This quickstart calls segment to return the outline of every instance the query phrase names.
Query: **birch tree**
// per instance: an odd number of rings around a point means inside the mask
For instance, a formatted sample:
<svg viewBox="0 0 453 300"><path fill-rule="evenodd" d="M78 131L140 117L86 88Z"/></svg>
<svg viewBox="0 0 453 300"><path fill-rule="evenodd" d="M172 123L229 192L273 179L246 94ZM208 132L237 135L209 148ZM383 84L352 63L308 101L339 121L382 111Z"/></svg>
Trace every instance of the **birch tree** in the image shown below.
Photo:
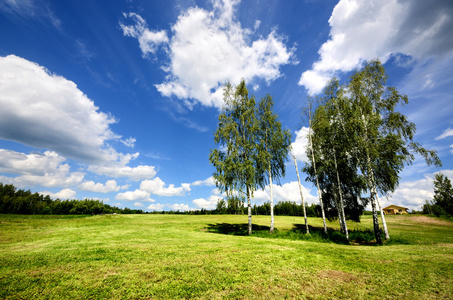
<svg viewBox="0 0 453 300"><path fill-rule="evenodd" d="M273 192L273 180L279 181L280 178L285 176L286 162L290 147L291 141L291 135L289 130L283 130L277 115L273 111L274 101L270 95L267 95L261 99L258 106L257 116L259 127L259 157L261 161L260 165L265 166L267 170L261 174L266 174L264 180L269 183L270 193L270 210L271 220L270 233L274 233L274 215Z"/></svg>
<svg viewBox="0 0 453 300"><path fill-rule="evenodd" d="M224 89L224 98L225 104L219 117L218 127L214 135L214 139L219 148L211 149L210 157L210 161L214 166L216 170L213 176L215 178L217 187L229 196L233 195L233 191L238 191L247 198L248 224L248 234L252 235L252 214L251 199L255 190L264 187L265 182L262 173L263 168L260 164L258 141L259 125L256 117L255 98L249 96L244 80L239 84L234 90L231 84L227 83Z"/></svg>
<svg viewBox="0 0 453 300"><path fill-rule="evenodd" d="M380 207L378 193L385 194L395 190L399 182L399 174L406 164L411 164L415 158L414 153L422 155L428 164L442 165L435 150L427 150L413 140L416 128L414 123L408 121L406 116L395 110L398 104L404 105L408 103L408 96L400 94L394 87L385 87L387 76L383 67L379 60L373 60L365 65L363 69L353 75L347 88L351 104L355 112L355 116L351 119L354 129L353 135L355 139L356 154L359 158L359 168L366 178L373 214L373 225L377 243L382 244L377 213L377 209L379 208L386 238L390 238L386 225L384 214Z"/></svg>
<svg viewBox="0 0 453 300"><path fill-rule="evenodd" d="M307 111L309 123L309 130L308 137L309 141L308 156L311 157L315 180L316 181L318 197L320 204L321 209L321 213L323 221L324 233L327 234L327 229L326 222L325 213L322 194L323 194L321 189L320 188L319 180L317 171L316 166L315 152L314 149L312 135L312 125L313 127L312 120L313 99L309 97L308 100L308 104Z"/></svg>

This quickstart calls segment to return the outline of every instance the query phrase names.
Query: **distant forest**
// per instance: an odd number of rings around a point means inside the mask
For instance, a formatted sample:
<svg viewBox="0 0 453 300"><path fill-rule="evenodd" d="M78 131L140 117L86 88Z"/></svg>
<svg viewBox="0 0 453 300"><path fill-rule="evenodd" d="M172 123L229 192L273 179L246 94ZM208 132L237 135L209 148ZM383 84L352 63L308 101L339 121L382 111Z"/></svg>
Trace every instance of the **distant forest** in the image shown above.
<svg viewBox="0 0 453 300"><path fill-rule="evenodd" d="M193 215L208 214L247 214L247 208L243 206L243 202L237 199L219 200L215 209L211 210L204 209L192 211L176 211L148 212L138 209L120 208L106 204L99 200L90 199L78 200L62 200L58 199L54 200L49 197L37 193L33 193L29 190L17 189L13 184L4 184L0 183L0 214L22 214L29 215L36 214L47 215L51 214L54 215L109 214L115 213L120 214L143 214L148 213L157 214L189 214ZM274 208L275 215L294 216L303 216L302 206L294 202L287 201L277 202ZM267 202L261 205L254 205L252 208L252 215L270 215L270 203ZM319 205L311 204L307 209L307 216L314 217L319 217L321 213Z"/></svg>

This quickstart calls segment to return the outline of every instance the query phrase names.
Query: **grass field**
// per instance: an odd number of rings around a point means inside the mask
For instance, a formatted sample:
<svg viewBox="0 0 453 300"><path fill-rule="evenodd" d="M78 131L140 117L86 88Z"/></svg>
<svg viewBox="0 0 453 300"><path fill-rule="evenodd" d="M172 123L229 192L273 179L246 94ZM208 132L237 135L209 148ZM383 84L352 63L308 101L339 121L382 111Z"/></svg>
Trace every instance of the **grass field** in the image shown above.
<svg viewBox="0 0 453 300"><path fill-rule="evenodd" d="M257 231L254 236L243 236L241 230L246 221L247 216L217 215L198 216L184 215L115 215L93 216L30 216L0 215L0 299L124 299L191 298L217 299L221 298L252 299L293 298L322 299L350 298L365 299L375 298L416 299L453 299L453 222L419 215L388 216L387 221L392 240L384 246L362 245L346 245L325 240L314 234L309 238L291 230L303 224L303 217L276 217L277 234L273 236ZM372 229L370 216L364 216L361 223L348 223L350 230ZM271 221L265 216L253 216L254 229L265 230ZM310 218L309 223L314 227L322 227L321 219ZM220 234L225 228L234 231L229 234ZM335 221L328 227L339 228Z"/></svg>

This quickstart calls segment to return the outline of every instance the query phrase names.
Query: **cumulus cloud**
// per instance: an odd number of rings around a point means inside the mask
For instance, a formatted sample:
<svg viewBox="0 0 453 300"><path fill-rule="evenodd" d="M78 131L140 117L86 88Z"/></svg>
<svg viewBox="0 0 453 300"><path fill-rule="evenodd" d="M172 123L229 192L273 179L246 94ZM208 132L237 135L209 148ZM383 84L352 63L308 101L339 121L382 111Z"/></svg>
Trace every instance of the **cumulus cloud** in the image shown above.
<svg viewBox="0 0 453 300"><path fill-rule="evenodd" d="M216 195L211 195L208 199L200 198L193 200L192 202L197 208L201 209L201 208L210 210L215 209L218 201L222 199L223 199L223 197Z"/></svg>
<svg viewBox="0 0 453 300"><path fill-rule="evenodd" d="M64 157L53 151L46 151L43 153L35 153L27 154L5 149L0 149L0 172L4 173L23 174L41 174L44 172L51 170L56 170L60 164L66 160Z"/></svg>
<svg viewBox="0 0 453 300"><path fill-rule="evenodd" d="M121 189L125 189L128 188L128 185L122 186L118 186L116 181L114 180L109 180L104 184L100 183L96 183L93 181L86 181L79 185L78 189L85 191L97 192L102 193L117 192Z"/></svg>
<svg viewBox="0 0 453 300"><path fill-rule="evenodd" d="M129 191L122 193L117 194L114 198L118 200L133 201L153 202L156 201L150 198L150 193L147 192L139 189L134 190L136 191Z"/></svg>
<svg viewBox="0 0 453 300"><path fill-rule="evenodd" d="M388 205L393 204L403 206L413 210L420 210L422 205L425 204L425 200L432 200L434 195L434 180L435 174L440 173L445 174L449 179L453 178L453 170L446 169L441 171L434 173L425 174L423 179L413 181L409 181L401 183L395 192L388 195L388 197L383 197L380 199L381 207L384 207Z"/></svg>
<svg viewBox="0 0 453 300"><path fill-rule="evenodd" d="M166 33L164 30L158 31L153 31L147 28L146 21L142 17L137 14L133 13L128 13L130 14L123 13L124 19L130 19L135 23L132 25L126 25L120 22L120 26L125 36L129 36L138 39L140 48L144 57L145 57L150 53L155 53L159 45L162 44L168 43L168 38Z"/></svg>
<svg viewBox="0 0 453 300"><path fill-rule="evenodd" d="M135 139L129 138L124 140L110 129L110 125L116 122L114 117L100 111L89 98L78 89L75 83L64 78L51 73L45 68L27 60L13 55L0 58L0 122L0 139L10 140L40 149L50 149L54 156L58 154L90 165L90 171L114 177L129 177L135 180L151 178L156 174L153 166L127 167L130 161L138 157L139 153L131 154L118 153L113 147L109 145L109 141L118 141L130 147L134 147ZM37 159L36 156L28 156L28 161ZM79 182L72 182L78 184L81 180L79 173Z"/></svg>
<svg viewBox="0 0 453 300"><path fill-rule="evenodd" d="M109 126L117 121L111 116L99 111L92 101L78 89L75 83L64 78L53 74L37 64L16 56L11 55L6 57L0 57L0 104L2 108L0 112L0 138L14 141L38 148L52 149L66 157L89 163L108 162L118 158L118 153L106 145L107 140L120 138L110 130Z"/></svg>
<svg viewBox="0 0 453 300"><path fill-rule="evenodd" d="M298 203L301 203L301 199L299 186L296 180L282 185L273 185L273 189L274 203L278 203L280 201L290 201ZM270 189L268 185L264 190L259 190L254 193L254 201L259 202L265 202L270 200ZM311 204L312 203L318 203L317 197L311 194L311 189L307 189L302 183L302 189L304 198L304 202Z"/></svg>
<svg viewBox="0 0 453 300"><path fill-rule="evenodd" d="M212 177L206 178L208 179L196 181L191 184L193 186L215 186L215 181L214 177L210 176Z"/></svg>
<svg viewBox="0 0 453 300"><path fill-rule="evenodd" d="M165 204L155 203L157 204L152 204L147 207L147 209L153 210L156 211L162 211L163 209L166 205Z"/></svg>
<svg viewBox="0 0 453 300"><path fill-rule="evenodd" d="M157 173L154 166L140 165L136 167L122 166L98 166L94 165L89 167L89 170L98 174L106 175L108 176L117 178L122 177L128 178L132 180L137 181L149 178L153 178Z"/></svg>
<svg viewBox="0 0 453 300"><path fill-rule="evenodd" d="M81 172L70 172L70 166L65 163L66 159L55 152L51 151L47 151L43 153L37 153L27 154L5 149L0 149L0 172L8 174L19 174L16 177L0 176L0 181L13 184L20 187L26 186L67 187L79 184L83 179L85 174Z"/></svg>
<svg viewBox="0 0 453 300"><path fill-rule="evenodd" d="M158 91L164 96L169 97L173 96L181 100L190 108L196 103L220 108L223 104L222 89L225 82L229 81L233 84L237 84L243 78L248 82L256 80L264 80L268 83L281 76L279 68L283 65L291 63L294 55L294 49L285 46L285 39L274 30L267 36L253 40L252 30L242 28L240 23L235 20L234 15L238 1L223 0L225 1L212 1L214 10L210 11L197 7L191 8L179 16L177 21L172 27L173 36L168 42L168 52L170 63L161 68L168 73L165 82L155 85ZM134 28L139 27L141 32L149 31L143 19L134 13L135 23ZM141 35L136 35L133 30L126 31L122 32L140 40ZM158 40L165 42L163 38ZM193 59L195 57L204 59Z"/></svg>
<svg viewBox="0 0 453 300"><path fill-rule="evenodd" d="M291 145L291 154L295 156L298 161L307 163L310 161L309 160L306 154L306 148L308 147L309 143L308 137L309 129L308 127L302 127L300 130L295 132L296 136L295 140Z"/></svg>
<svg viewBox="0 0 453 300"><path fill-rule="evenodd" d="M140 189L149 193L161 196L182 196L187 192L191 190L190 184L184 183L179 187L175 187L174 184L171 184L167 187L165 187L165 182L161 180L158 176L157 178L150 180L146 180L142 181L140 185Z"/></svg>
<svg viewBox="0 0 453 300"><path fill-rule="evenodd" d="M190 210L188 204L175 204L168 206L173 210L186 211Z"/></svg>
<svg viewBox="0 0 453 300"><path fill-rule="evenodd" d="M416 181L410 182L406 182L402 183L394 193L390 194L388 198L380 198L381 206L382 207L392 204L403 206L412 209L419 209L424 204L426 200L431 200L434 195L434 191L433 178L431 177L425 176L425 178Z"/></svg>
<svg viewBox="0 0 453 300"><path fill-rule="evenodd" d="M319 51L320 59L312 65L312 69L305 72L301 75L299 84L305 86L310 93L315 94L320 92L330 78L338 72L347 72L359 67L365 61L378 58L385 63L390 57L397 57L402 54L410 57L422 66L434 57L440 58L452 53L453 45L453 39L451 32L453 25L453 3L447 0L441 1L409 1L387 0L377 2L370 0L341 0L335 7L329 20L329 24L331 28L329 40L322 45ZM433 78L428 77L425 82L427 87L434 86Z"/></svg>
<svg viewBox="0 0 453 300"><path fill-rule="evenodd" d="M49 195L51 198L56 199L66 200L67 199L75 199L76 195L76 193L74 190L67 188L60 191L61 192L54 193L46 191L39 192L39 194L41 194L45 196Z"/></svg>
<svg viewBox="0 0 453 300"><path fill-rule="evenodd" d="M135 205L133 206L138 207L143 207L144 206L141 202L137 202L133 204Z"/></svg>

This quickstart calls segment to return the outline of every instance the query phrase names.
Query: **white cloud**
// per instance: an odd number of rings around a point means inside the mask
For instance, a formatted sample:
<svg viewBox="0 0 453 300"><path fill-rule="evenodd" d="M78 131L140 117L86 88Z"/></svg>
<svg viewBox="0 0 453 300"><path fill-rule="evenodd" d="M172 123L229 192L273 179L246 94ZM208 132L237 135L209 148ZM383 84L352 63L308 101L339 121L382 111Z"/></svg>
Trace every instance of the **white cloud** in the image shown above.
<svg viewBox="0 0 453 300"><path fill-rule="evenodd" d="M173 210L186 211L190 210L189 206L186 204L175 204L168 206Z"/></svg>
<svg viewBox="0 0 453 300"><path fill-rule="evenodd" d="M145 180L141 182L140 187L141 190L157 195L162 196L182 196L186 192L191 190L190 184L186 183L181 184L181 187L175 187L174 184L171 184L167 187L165 187L165 183L161 179L157 177L157 178L150 180Z"/></svg>
<svg viewBox="0 0 453 300"><path fill-rule="evenodd" d="M218 201L224 198L216 195L211 195L208 199L200 198L193 200L192 202L196 207L201 209L202 208L210 210L215 209Z"/></svg>
<svg viewBox="0 0 453 300"><path fill-rule="evenodd" d="M13 55L0 58L0 122L0 139L15 141L39 149L50 149L49 155L60 155L90 164L89 170L101 174L114 177L128 177L134 180L140 180L154 177L156 173L153 166L139 166L134 168L126 166L131 160L137 158L140 153L130 154L119 153L107 143L112 140L121 142L127 146L134 147L135 138L130 138L123 140L110 130L110 125L117 121L113 117L100 111L89 98L78 89L75 83L64 78L51 73L43 67L37 64ZM37 156L29 155L26 162L33 160L36 164ZM82 180L78 174L79 181L72 184L78 183ZM16 163L20 159L16 157Z"/></svg>
<svg viewBox="0 0 453 300"><path fill-rule="evenodd" d="M152 204L147 207L147 209L153 210L156 211L162 211L163 209L166 205L165 204L155 203L157 204Z"/></svg>
<svg viewBox="0 0 453 300"><path fill-rule="evenodd" d="M31 186L60 187L69 187L80 183L83 179L85 174L81 172L70 172L70 166L62 163L66 161L65 158L53 151L47 151L43 153L37 153L27 154L5 149L0 149L0 172L10 174L19 174L16 177L0 176L0 181L13 184L18 187Z"/></svg>
<svg viewBox="0 0 453 300"><path fill-rule="evenodd" d="M210 176L212 177L206 178L208 179L196 181L191 184L193 186L215 186L215 181L214 177Z"/></svg>
<svg viewBox="0 0 453 300"><path fill-rule="evenodd" d="M301 199L299 186L296 180L282 185L273 185L274 205L280 201L289 201L299 203L301 203ZM270 190L269 186L266 186L265 190L260 190L255 192L254 197L254 201L261 202L265 202L270 200ZM302 189L304 198L304 202L311 204L312 203L318 203L317 197L311 194L311 189L307 189L302 183Z"/></svg>
<svg viewBox="0 0 453 300"><path fill-rule="evenodd" d="M122 140L120 141L126 146L132 148L134 148L136 140L135 138L129 137L128 139Z"/></svg>
<svg viewBox="0 0 453 300"><path fill-rule="evenodd" d="M57 170L58 166L66 160L66 159L57 153L52 151L46 151L43 153L35 153L27 154L5 149L0 149L0 172L4 173L23 174L30 174L41 175L45 172L53 171Z"/></svg>
<svg viewBox="0 0 453 300"><path fill-rule="evenodd" d="M439 136L435 138L435 140L439 140L444 139L448 137L453 136L453 129L449 128L447 129Z"/></svg>
<svg viewBox="0 0 453 300"><path fill-rule="evenodd" d="M134 203L134 206L137 207L142 207L145 205L141 204L143 203L138 202Z"/></svg>
<svg viewBox="0 0 453 300"><path fill-rule="evenodd" d="M64 78L53 74L37 64L16 56L11 55L6 57L0 57L0 107L0 138L14 141L34 147L51 149L67 157L89 163L110 162L119 158L119 154L105 143L106 141L120 138L110 130L109 126L117 121L111 116L99 111L92 101L78 89L75 83Z"/></svg>
<svg viewBox="0 0 453 300"><path fill-rule="evenodd" d="M124 18L128 18L132 19L135 24L133 25L125 25L120 22L120 26L125 36L129 36L138 39L140 48L144 57L145 57L150 53L154 53L156 52L158 45L168 43L168 38L165 30L157 31L148 30L146 22L142 17L134 13L128 13L130 14L123 13Z"/></svg>
<svg viewBox="0 0 453 300"><path fill-rule="evenodd" d="M135 181L137 181L149 178L153 178L157 173L154 166L140 165L136 167L122 166L89 166L89 170L98 174L106 175L112 177L116 178L121 177L125 177Z"/></svg>
<svg viewBox="0 0 453 300"><path fill-rule="evenodd" d="M67 188L60 191L61 192L54 193L46 191L39 192L39 194L41 194L45 196L48 195L52 198L54 199L58 199L57 198L62 200L71 199L75 199L76 193L74 190Z"/></svg>
<svg viewBox="0 0 453 300"><path fill-rule="evenodd" d="M310 161L309 160L306 154L306 148L308 147L309 143L308 137L309 129L308 127L302 127L300 130L295 132L296 133L296 137L295 141L291 144L292 149L291 153L295 156L298 161L307 163Z"/></svg>
<svg viewBox="0 0 453 300"><path fill-rule="evenodd" d="M230 81L234 86L243 78L248 82L256 80L264 80L268 83L281 76L279 69L282 65L290 63L294 53L294 49L288 49L283 38L273 31L265 38L252 39L252 31L241 27L240 23L234 19L235 6L239 1L213 1L214 11L208 11L198 7L192 8L180 15L176 23L172 27L173 35L168 44L168 52L170 64L161 68L169 74L164 82L155 85L158 91L166 97L174 96L181 99L190 109L196 102L206 106L223 107L222 89L225 82ZM138 38L140 43L140 35L135 34L134 28L141 28L140 32L149 31L143 19L134 13L136 19L133 28L128 27L127 34Z"/></svg>
<svg viewBox="0 0 453 300"><path fill-rule="evenodd" d="M81 190L86 191L97 192L102 193L117 192L121 189L125 189L129 187L127 185L123 186L118 186L116 181L114 180L109 180L104 184L100 183L96 183L93 181L85 181L77 187Z"/></svg>
<svg viewBox="0 0 453 300"><path fill-rule="evenodd" d="M444 170L434 173L426 174L423 179L421 179L414 181L409 181L401 183L395 192L390 194L388 199L384 197L380 199L381 207L384 207L393 204L403 206L413 210L420 210L422 205L425 204L425 200L432 200L434 193L434 177L436 173L441 173L445 175L451 179L453 176L453 170Z"/></svg>
<svg viewBox="0 0 453 300"><path fill-rule="evenodd" d="M118 200L133 201L153 202L156 201L150 198L150 193L147 192L142 190L137 189L134 191L129 191L122 193L117 194L114 198Z"/></svg>
<svg viewBox="0 0 453 300"><path fill-rule="evenodd" d="M409 1L387 0L380 1L364 0L341 0L335 7L329 20L331 28L329 40L322 45L319 51L320 59L312 65L312 69L307 71L302 74L299 84L305 86L311 94L315 94L320 92L330 78L338 72L347 72L359 67L365 61L378 58L385 63L392 55L396 56L400 54L408 55L421 65L428 63L431 57L441 57L453 51L453 39L451 35L453 6L451 1ZM435 83L431 76L425 77L425 88L433 87Z"/></svg>

